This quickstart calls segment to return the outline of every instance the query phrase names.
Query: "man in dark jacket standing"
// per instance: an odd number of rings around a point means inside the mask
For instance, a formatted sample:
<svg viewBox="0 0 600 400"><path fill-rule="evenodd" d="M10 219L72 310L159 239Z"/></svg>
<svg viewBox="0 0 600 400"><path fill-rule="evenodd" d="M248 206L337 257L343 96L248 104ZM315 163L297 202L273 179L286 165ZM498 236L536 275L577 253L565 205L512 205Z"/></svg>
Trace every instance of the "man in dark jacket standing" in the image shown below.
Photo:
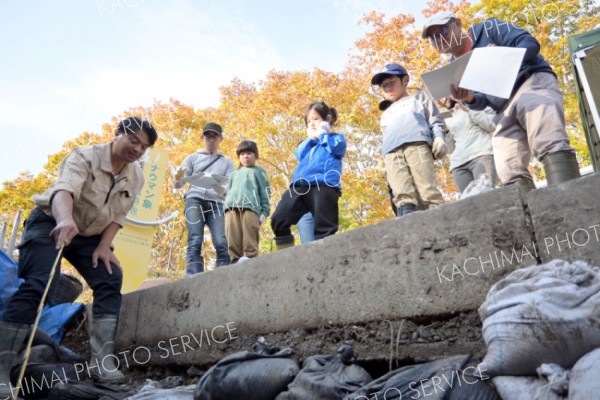
<svg viewBox="0 0 600 400"><path fill-rule="evenodd" d="M544 164L548 185L555 185L580 176L575 150L571 147L566 130L562 94L559 89L556 76L548 63L540 54L540 44L529 32L514 25L496 18L491 18L471 27L465 33L461 20L453 13L445 11L435 15L425 24L422 34L441 53L459 57L478 47L495 46L514 47L527 49L510 98L504 99L460 88L452 87L453 97L471 109L482 110L488 105L498 113L495 119L497 126L492 140L495 162L499 178L504 185L517 183L527 191L535 188L528 166L532 154Z"/></svg>

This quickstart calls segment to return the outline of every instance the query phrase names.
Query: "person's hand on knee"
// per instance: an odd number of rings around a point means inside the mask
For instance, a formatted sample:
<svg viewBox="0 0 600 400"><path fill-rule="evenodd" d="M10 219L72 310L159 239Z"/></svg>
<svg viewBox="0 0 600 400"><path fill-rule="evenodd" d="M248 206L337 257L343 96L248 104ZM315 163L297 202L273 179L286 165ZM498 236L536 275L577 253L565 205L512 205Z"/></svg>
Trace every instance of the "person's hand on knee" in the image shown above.
<svg viewBox="0 0 600 400"><path fill-rule="evenodd" d="M93 252L92 257L92 263L93 268L97 268L98 264L98 261L102 261L104 264L109 274L112 274L112 270L111 263L120 268L120 264L118 260L112 251L109 246L100 243Z"/></svg>

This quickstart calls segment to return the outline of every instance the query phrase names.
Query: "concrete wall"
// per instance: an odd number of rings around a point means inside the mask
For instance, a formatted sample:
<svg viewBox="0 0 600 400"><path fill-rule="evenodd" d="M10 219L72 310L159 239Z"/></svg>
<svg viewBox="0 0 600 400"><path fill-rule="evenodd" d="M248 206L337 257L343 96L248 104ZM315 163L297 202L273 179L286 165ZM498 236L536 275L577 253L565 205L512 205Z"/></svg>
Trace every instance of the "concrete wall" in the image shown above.
<svg viewBox="0 0 600 400"><path fill-rule="evenodd" d="M246 340L262 335L282 346L292 345L301 358L317 353L331 353L344 341L351 340L363 358L408 358L417 359L484 350L476 311L492 284L514 269L540 263L545 257L534 241L560 231L600 222L600 205L592 197L598 191L600 176L591 176L558 188L541 189L528 195L529 207L525 206L518 189L509 187L454 203L332 236L323 240L271 254L165 285L124 295L117 347L132 350L141 346L149 349L153 356L149 364L209 364L247 344ZM598 242L595 248L579 248L570 258L581 256L600 265ZM198 340L201 334L209 333L215 328L213 336L223 344ZM226 323L236 331L227 332Z"/></svg>
<svg viewBox="0 0 600 400"><path fill-rule="evenodd" d="M551 187L532 192L527 196L527 201L531 215L535 233L540 249L540 256L543 262L547 262L553 259L563 259L571 261L583 260L600 266L600 173L577 180L568 182L557 187Z"/></svg>

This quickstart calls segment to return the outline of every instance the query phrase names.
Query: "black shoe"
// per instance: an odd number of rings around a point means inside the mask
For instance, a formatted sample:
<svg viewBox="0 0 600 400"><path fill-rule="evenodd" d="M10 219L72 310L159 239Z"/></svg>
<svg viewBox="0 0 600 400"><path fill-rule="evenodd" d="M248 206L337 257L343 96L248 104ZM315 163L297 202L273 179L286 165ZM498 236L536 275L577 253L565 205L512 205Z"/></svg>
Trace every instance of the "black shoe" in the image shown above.
<svg viewBox="0 0 600 400"><path fill-rule="evenodd" d="M275 237L276 249L278 250L282 250L294 246L294 236L291 234L287 236L277 237Z"/></svg>
<svg viewBox="0 0 600 400"><path fill-rule="evenodd" d="M410 203L403 203L405 204L401 204L398 209L398 217L407 215L415 211L415 205Z"/></svg>

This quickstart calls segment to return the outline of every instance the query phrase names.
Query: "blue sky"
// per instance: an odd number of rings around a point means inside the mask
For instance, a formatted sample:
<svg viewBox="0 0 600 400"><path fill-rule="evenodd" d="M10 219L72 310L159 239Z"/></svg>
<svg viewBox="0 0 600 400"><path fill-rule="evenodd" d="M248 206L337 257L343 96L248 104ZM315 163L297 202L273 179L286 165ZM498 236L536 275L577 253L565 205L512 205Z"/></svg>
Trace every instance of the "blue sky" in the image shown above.
<svg viewBox="0 0 600 400"><path fill-rule="evenodd" d="M426 1L402 0L215 0L3 0L0 4L0 36L2 40L0 86L0 128L4 143L0 151L0 182L17 177L20 171L40 172L49 155L59 150L62 144L85 131L99 132L101 125L130 106L149 106L156 99L166 101L171 97L195 107L217 106L219 101L218 87L226 85L235 77L250 82L259 81L270 70L312 70L315 66L335 73L342 70L355 41L363 36L367 28L357 23L365 13L376 9L390 16L400 13L413 14L421 25L424 20L420 11L426 7Z"/></svg>

